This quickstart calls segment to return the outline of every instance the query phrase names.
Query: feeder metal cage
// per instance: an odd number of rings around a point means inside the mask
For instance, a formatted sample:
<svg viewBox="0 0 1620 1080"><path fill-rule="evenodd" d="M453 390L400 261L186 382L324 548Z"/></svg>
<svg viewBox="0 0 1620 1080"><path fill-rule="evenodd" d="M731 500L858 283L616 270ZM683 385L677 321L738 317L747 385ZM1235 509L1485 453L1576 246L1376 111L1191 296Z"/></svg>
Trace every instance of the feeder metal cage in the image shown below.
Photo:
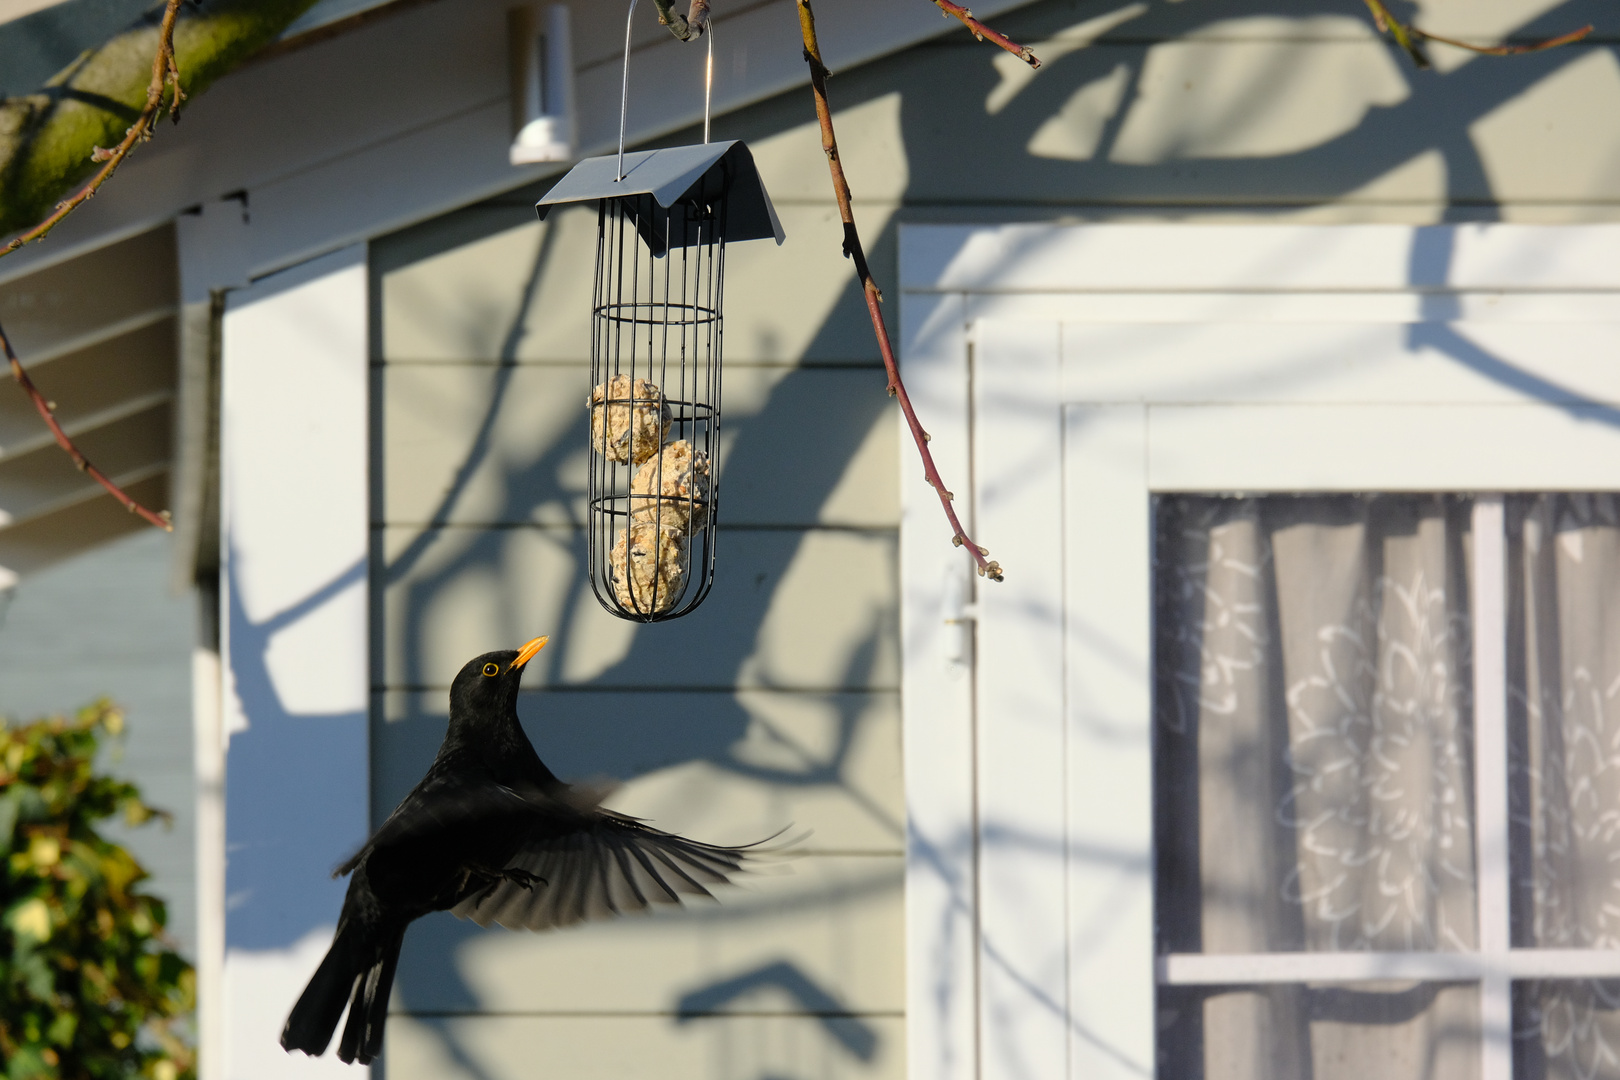
<svg viewBox="0 0 1620 1080"><path fill-rule="evenodd" d="M542 218L551 205L594 199L598 205L598 240L592 310L591 390L587 401L591 448L587 497L588 570L593 591L605 609L621 618L655 623L689 614L709 595L715 577L719 491L724 278L727 240L783 236L746 147L736 142L626 154L621 167L613 157L589 159L572 170L540 203Z"/></svg>

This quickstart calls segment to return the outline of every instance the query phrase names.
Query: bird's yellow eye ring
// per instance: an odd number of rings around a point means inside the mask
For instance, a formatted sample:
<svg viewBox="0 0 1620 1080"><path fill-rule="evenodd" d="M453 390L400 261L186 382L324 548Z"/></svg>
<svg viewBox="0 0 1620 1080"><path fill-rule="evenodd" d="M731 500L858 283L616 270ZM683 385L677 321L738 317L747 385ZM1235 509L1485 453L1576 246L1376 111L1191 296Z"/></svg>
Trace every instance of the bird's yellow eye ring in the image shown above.
<svg viewBox="0 0 1620 1080"><path fill-rule="evenodd" d="M498 665L494 663L486 663L482 670L483 674L487 677L492 677L497 675L500 669Z"/></svg>

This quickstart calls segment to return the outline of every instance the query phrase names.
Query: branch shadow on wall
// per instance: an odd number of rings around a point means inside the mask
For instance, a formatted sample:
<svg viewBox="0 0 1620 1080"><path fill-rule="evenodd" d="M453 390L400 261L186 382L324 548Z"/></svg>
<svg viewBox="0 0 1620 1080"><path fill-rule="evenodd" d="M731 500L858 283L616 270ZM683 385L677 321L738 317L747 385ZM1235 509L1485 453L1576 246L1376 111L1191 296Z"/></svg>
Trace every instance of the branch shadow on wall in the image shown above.
<svg viewBox="0 0 1620 1080"><path fill-rule="evenodd" d="M704 761L732 774L784 787L842 786L900 840L900 824L848 782L844 770L867 710L862 693L840 694L841 686L861 691L873 684L881 640L892 633L893 610L881 612L844 653L843 670L816 695L835 713L833 745L807 748L746 710L729 690L752 654L777 588L807 540L804 528L721 526L722 566L715 592L700 610L671 627L636 628L622 657L588 680L564 684L556 649L539 657L546 689L522 694L519 713L542 756L560 775L631 779L673 766ZM473 476L486 458L517 364L528 318L584 316L530 312L530 304L546 272L564 272L547 230L522 291L519 315L504 339L499 371L472 446L429 524L374 578L373 620L384 619L383 594L395 594L386 617L398 638L391 646L404 660L403 684L414 688L402 716L374 719L374 814L383 814L430 761L444 730L442 692L431 666L426 612L465 576L511 565L512 528L446 530ZM880 369L874 363L871 396L830 404L838 418L818 439L816 454L785 455L780 433L802 428L804 402L818 374L789 370L776 382L758 413L727 419L735 438L723 482L722 515L748 520L751 496L779 500L783 477L772 472L791 460L790 486L807 527L886 408ZM487 1074L452 1026L432 1021L446 1008L456 1012L480 1007L459 960L466 945L486 932L444 915L418 922L407 939L396 986L396 1009L431 999L424 1016L448 1058L471 1076ZM584 409L539 455L503 475L505 502L490 516L497 522L531 521L535 506L573 507L580 494L568 485L568 466L588 437ZM776 985L837 1015L822 1020L830 1038L863 1061L875 1054L878 1035L799 968L784 960L770 970ZM598 604L579 571L585 564L584 538L578 529L535 529L572 570L565 597L549 626L569 628ZM792 898L768 905L668 913L664 918L740 922L783 911ZM800 762L798 767L763 764L736 753L751 726ZM872 888L893 889L899 882L816 889L816 905L856 902ZM861 318L861 294L851 286L837 302L844 322ZM519 602L500 612L505 632L527 636ZM747 841L788 822L739 822ZM502 228L521 223L533 213L522 207ZM715 999L713 987L691 991L692 1000Z"/></svg>
<svg viewBox="0 0 1620 1080"><path fill-rule="evenodd" d="M1350 130L1298 150L1241 158L1176 157L1140 164L1112 160L1131 109L1139 105L1150 41L1190 36L1225 19L1254 15L1297 16L1298 8L1278 1L1224 2L1202 7L1156 3L1096 44L1058 56L992 117L983 108L999 82L989 51L973 52L947 84L903 95L901 126L912 179L905 198L918 219L962 189L982 198L985 162L1016 163L1025 201L1000 213L1026 221L1072 213L1072 194L1149 206L1230 204L1283 210L1333 203L1427 152L1439 153L1451 202L1468 217L1495 217L1490 178L1468 127L1591 49L1469 64L1448 73L1402 71L1410 92L1393 104L1371 104ZM555 654L544 658L547 690L523 696L523 720L542 755L564 776L607 774L626 780L692 761L787 788L847 784L844 772L860 720L855 705L842 705L834 750L800 770L764 768L739 758L735 749L756 720L729 691L757 647L778 586L807 541L804 531L732 528L722 534L721 582L704 608L672 628L637 629L622 657L589 679L564 686ZM431 669L426 618L437 602L470 574L501 573L511 560L512 531L541 503L576 506L579 493L566 482L569 463L586 441L584 413L531 461L506 471L504 501L491 517L501 526L476 532L449 528L470 478L484 463L511 384L538 285L557 256L546 232L505 340L487 412L447 495L430 522L374 580L374 615L400 636L386 647L403 657L402 684L413 689L401 715L373 721L375 773L387 781L373 793L374 812L384 812L404 791L398 778L420 776L443 733L442 692ZM783 457L777 433L802 424L799 389L810 376L793 370L777 384L758 413L729 423L738 434L732 470L793 464L792 482L809 526L886 405L876 376L872 396L833 403L845 426L820 455ZM481 1004L457 957L482 930L442 915L419 923L408 939L397 986L402 1009L423 998L468 1011ZM1063 110L1075 93L1124 65L1126 79L1088 160L1053 160L1029 151L1035 132ZM763 986L789 993L813 1015L834 998L794 965L782 960L690 991L675 1004L678 1015L714 1011ZM758 137L810 119L801 91L723 119L731 134ZM554 625L568 628L596 601L579 575L586 555L578 530L532 527L565 554L575 573ZM1016 11L1005 28L1028 41L1056 34L1091 12L1089 6L1053 0ZM852 70L834 84L835 104L842 109L891 93L907 68L879 64ZM859 290L846 286L809 351L813 356L867 333ZM882 612L848 654L838 686L866 687L895 615ZM1435 338L1437 344L1492 377L1525 389L1525 376L1502 361ZM877 1032L852 1017L857 1026L827 1033L862 1061L877 1054ZM489 1075L449 1027L434 1026L447 1055L471 1076ZM1568 2L1525 25L1526 34L1558 32L1589 6ZM878 273L892 283L898 237L893 222L871 246ZM502 630L514 641L545 628L524 627L516 600L505 605ZM489 233L528 222L528 190L503 199L513 215ZM942 969L935 990L942 1009L966 973ZM955 851L971 838L910 838L926 865L931 842ZM967 912L971 882L946 882ZM1061 857L1058 846L1025 836L1018 841ZM940 926L944 956L962 926ZM1362 17L1357 6L1337 2L1325 10ZM728 492L747 486L728 474Z"/></svg>
<svg viewBox="0 0 1620 1080"><path fill-rule="evenodd" d="M860 1017L851 1013L836 997L788 961L775 961L734 977L716 982L681 996L676 1006L676 1023L685 1024L702 1017L721 1014L724 1007L765 990L785 993L794 1003L800 1013L818 1018L828 1035L858 1060L869 1062L875 1057L879 1038L874 1028Z"/></svg>

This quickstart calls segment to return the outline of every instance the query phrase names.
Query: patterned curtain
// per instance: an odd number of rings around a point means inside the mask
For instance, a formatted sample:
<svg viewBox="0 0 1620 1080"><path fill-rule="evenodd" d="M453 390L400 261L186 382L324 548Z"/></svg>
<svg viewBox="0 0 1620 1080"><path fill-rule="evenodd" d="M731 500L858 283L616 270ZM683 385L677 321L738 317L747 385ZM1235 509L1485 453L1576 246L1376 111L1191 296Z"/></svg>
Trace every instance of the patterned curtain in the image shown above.
<svg viewBox="0 0 1620 1080"><path fill-rule="evenodd" d="M1620 512L1614 496L1547 495L1509 499L1509 697L1514 939L1515 947L1620 949ZM1515 1000L1516 1073L1527 1080L1610 1080L1620 1076L1620 985L1592 980L1519 983Z"/></svg>
<svg viewBox="0 0 1620 1080"><path fill-rule="evenodd" d="M1317 950L1459 950L1474 946L1475 916L1472 822L1471 643L1467 613L1469 505L1463 500L1431 496L1226 498L1177 496L1156 501L1156 747L1161 951L1218 953ZM1467 985L1382 984L1166 992L1164 1076L1240 1080L1366 1080L1470 1080L1477 1075L1477 992Z"/></svg>
<svg viewBox="0 0 1620 1080"><path fill-rule="evenodd" d="M1163 497L1156 501L1156 782L1159 931L1161 952L1468 950L1476 943L1469 598L1470 499L1444 496ZM1620 502L1611 496L1543 495L1508 499L1508 660L1513 944L1519 948L1620 949ZM1221 1080L1471 1080L1478 1075L1478 997L1471 985L1388 984L1166 989L1161 995L1161 1076ZM1572 980L1517 983L1514 1012L1515 1080L1620 1080L1620 983Z"/></svg>

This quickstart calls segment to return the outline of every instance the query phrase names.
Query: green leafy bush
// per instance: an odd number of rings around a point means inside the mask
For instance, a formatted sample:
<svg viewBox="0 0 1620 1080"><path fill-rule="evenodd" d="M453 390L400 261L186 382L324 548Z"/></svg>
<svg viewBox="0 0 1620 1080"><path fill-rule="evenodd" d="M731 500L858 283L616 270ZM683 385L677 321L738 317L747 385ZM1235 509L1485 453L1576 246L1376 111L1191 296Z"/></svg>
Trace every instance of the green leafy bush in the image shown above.
<svg viewBox="0 0 1620 1080"><path fill-rule="evenodd" d="M136 786L95 774L94 759L102 734L116 736L122 729L122 715L103 701L80 712L76 718L55 717L17 726L0 721L0 935L0 1072L9 1080L149 1077L153 1080L178 1080L195 1075L194 1054L179 1033L179 1025L195 1005L194 969L164 942L165 906L136 888L147 875L127 850L97 834L96 824L118 814L134 826L164 815L143 803Z"/></svg>

